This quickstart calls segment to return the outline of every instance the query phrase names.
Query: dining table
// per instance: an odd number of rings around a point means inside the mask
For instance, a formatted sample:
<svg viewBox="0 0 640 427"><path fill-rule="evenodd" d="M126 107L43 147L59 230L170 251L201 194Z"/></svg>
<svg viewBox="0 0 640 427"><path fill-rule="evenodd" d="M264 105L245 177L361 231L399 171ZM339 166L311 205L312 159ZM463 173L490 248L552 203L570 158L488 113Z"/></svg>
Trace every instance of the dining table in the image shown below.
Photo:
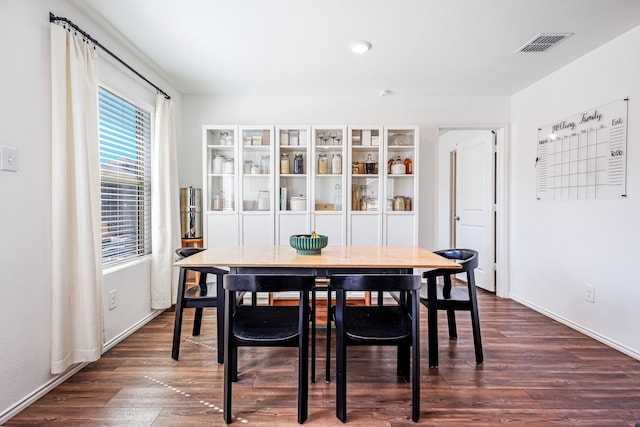
<svg viewBox="0 0 640 427"><path fill-rule="evenodd" d="M297 253L296 249L288 245L226 245L212 247L175 262L174 266L181 269L180 280L186 280L186 270L206 273L216 269L228 269L231 274L299 274L312 275L319 278L327 278L334 274L412 274L416 269L425 270L442 268L455 269L461 267L457 263L418 246L371 246L329 245L323 248L319 254L310 255ZM223 363L223 342L224 330L223 325L218 322L217 329L217 342L218 362ZM217 283L217 310L224 310L224 292L222 283Z"/></svg>

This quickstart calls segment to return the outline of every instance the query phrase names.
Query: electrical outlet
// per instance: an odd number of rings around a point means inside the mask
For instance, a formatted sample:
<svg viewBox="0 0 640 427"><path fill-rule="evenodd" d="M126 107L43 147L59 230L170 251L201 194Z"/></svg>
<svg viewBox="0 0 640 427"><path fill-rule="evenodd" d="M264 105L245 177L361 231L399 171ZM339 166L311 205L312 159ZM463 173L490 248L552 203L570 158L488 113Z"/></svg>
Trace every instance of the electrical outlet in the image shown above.
<svg viewBox="0 0 640 427"><path fill-rule="evenodd" d="M109 291L108 309L111 310L117 308L117 297L118 293L117 289L116 289Z"/></svg>
<svg viewBox="0 0 640 427"><path fill-rule="evenodd" d="M18 170L18 150L14 147L0 146L0 170L5 171L12 171L14 172Z"/></svg>
<svg viewBox="0 0 640 427"><path fill-rule="evenodd" d="M586 284L585 289L586 290L585 297L585 301L592 303L595 303L595 286L588 284Z"/></svg>

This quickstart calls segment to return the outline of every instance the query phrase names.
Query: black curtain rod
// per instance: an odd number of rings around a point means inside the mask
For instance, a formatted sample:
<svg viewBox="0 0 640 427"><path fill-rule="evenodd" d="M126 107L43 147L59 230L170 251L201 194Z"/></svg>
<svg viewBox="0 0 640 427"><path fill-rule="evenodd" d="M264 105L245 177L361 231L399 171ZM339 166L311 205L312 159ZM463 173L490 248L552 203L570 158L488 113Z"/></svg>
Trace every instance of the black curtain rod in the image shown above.
<svg viewBox="0 0 640 427"><path fill-rule="evenodd" d="M167 99L171 99L171 97L164 91L145 77L100 43L86 32L80 28L70 20L64 17L59 17L50 12L49 17L50 22L60 22L60 21L65 23L78 32L84 37L100 48L140 78L153 87Z"/></svg>

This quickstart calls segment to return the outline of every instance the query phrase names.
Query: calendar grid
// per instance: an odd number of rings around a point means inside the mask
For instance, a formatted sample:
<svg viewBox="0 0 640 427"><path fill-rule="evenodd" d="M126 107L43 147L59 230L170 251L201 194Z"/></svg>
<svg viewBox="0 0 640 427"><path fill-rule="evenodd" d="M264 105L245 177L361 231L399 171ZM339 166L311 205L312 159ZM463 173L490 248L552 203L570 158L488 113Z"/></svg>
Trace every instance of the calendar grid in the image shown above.
<svg viewBox="0 0 640 427"><path fill-rule="evenodd" d="M538 151L536 160L537 178L537 198L545 200L574 200L607 198L625 196L626 172L627 99L611 103L540 128L538 134Z"/></svg>

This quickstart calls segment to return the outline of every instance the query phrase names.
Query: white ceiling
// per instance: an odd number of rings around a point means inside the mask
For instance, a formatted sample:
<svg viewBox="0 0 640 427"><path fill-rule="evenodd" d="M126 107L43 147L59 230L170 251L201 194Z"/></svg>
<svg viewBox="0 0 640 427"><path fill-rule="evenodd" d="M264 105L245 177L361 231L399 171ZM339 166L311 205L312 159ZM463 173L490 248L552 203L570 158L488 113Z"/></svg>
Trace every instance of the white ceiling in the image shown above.
<svg viewBox="0 0 640 427"><path fill-rule="evenodd" d="M252 95L342 95L369 96L385 88L400 96L425 95L511 95L588 52L640 24L640 0L179 0L73 0L75 4L142 52L146 60L161 69L173 85L183 94ZM567 32L575 34L545 53L513 53L540 32ZM359 39L369 40L374 46L370 52L358 57L348 50L349 43ZM614 66L624 66L623 56Z"/></svg>

